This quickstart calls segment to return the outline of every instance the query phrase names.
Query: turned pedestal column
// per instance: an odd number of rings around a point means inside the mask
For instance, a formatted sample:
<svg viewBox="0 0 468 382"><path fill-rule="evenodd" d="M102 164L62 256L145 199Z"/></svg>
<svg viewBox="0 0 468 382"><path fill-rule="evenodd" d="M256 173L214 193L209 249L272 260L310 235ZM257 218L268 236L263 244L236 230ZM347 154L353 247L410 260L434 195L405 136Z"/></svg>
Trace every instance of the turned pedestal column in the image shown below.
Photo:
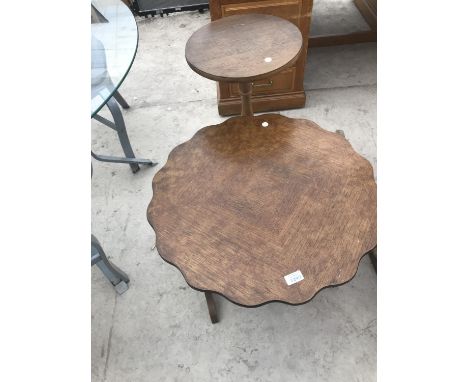
<svg viewBox="0 0 468 382"><path fill-rule="evenodd" d="M185 54L188 65L196 72L202 76L215 81L238 83L242 104L241 116L253 116L251 100L253 81L267 78L293 65L300 55L303 41L301 32L294 24L286 20L275 16L260 14L247 14L226 17L210 23L196 31L190 38L186 45Z"/></svg>

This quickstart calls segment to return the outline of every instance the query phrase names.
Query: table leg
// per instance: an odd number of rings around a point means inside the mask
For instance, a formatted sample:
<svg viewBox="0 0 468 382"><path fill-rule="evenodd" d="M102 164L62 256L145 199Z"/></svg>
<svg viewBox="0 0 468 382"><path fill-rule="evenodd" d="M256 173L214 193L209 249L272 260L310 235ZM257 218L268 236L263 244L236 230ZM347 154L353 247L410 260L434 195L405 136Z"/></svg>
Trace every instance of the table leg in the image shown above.
<svg viewBox="0 0 468 382"><path fill-rule="evenodd" d="M252 87L252 83L250 82L242 82L238 84L240 85L239 86L241 98L242 103L241 116L253 116L252 104L251 103Z"/></svg>
<svg viewBox="0 0 468 382"><path fill-rule="evenodd" d="M369 254L371 261L376 273L377 273L377 247L376 247L371 251L370 250Z"/></svg>
<svg viewBox="0 0 468 382"><path fill-rule="evenodd" d="M119 157L109 156L97 154L92 151L91 152L91 156L95 159L99 161L112 163L135 164L141 164L151 166L158 164L152 161L147 159L131 158Z"/></svg>
<svg viewBox="0 0 468 382"><path fill-rule="evenodd" d="M112 284L117 292L120 294L124 293L128 288L129 279L127 275L116 266L109 261L102 247L97 239L94 235L91 235L91 265L97 265L106 277Z"/></svg>
<svg viewBox="0 0 468 382"><path fill-rule="evenodd" d="M128 137L124 120L116 99L112 96L108 101L107 105L113 117L117 133L124 153L127 158L135 158L135 156ZM133 172L138 172L139 168L138 164L131 163L130 166Z"/></svg>
<svg viewBox="0 0 468 382"><path fill-rule="evenodd" d="M121 94L117 91L115 91L114 96L113 96L116 100L121 106L122 108L126 109L130 108L130 107L126 101Z"/></svg>
<svg viewBox="0 0 468 382"><path fill-rule="evenodd" d="M139 164L149 165L151 166L157 164L147 159L136 159L128 137L124 120L117 101L113 96L108 102L107 105L115 122L112 122L98 115L93 116L96 120L111 128L117 132L123 150L126 158L100 155L91 152L91 155L97 160L105 162L118 163L125 163L130 165L133 173L135 173L140 170ZM121 97L121 101L128 106L128 105L119 93L118 97Z"/></svg>
<svg viewBox="0 0 468 382"><path fill-rule="evenodd" d="M205 292L205 296L207 303L210 317L212 324L214 324L218 322L218 320L215 302L214 301L213 296L211 292Z"/></svg>

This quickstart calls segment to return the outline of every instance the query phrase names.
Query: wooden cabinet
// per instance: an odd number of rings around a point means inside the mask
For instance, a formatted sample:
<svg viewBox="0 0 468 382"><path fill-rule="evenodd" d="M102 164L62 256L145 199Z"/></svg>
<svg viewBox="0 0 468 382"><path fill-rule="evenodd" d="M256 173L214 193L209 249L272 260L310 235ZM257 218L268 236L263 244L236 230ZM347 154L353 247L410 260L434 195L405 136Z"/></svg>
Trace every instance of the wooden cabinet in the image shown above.
<svg viewBox="0 0 468 382"><path fill-rule="evenodd" d="M253 87L252 103L254 112L261 112L303 107L305 103L305 94L303 85L304 71L306 61L311 12L313 0L262 0L258 1L238 0L210 0L210 7L211 17L213 21L223 17L240 14L253 13L259 13L275 15L287 19L299 27L303 37L303 49L295 65L266 79L255 81ZM218 106L219 114L224 116L236 114L240 114L241 105L238 84L218 82Z"/></svg>

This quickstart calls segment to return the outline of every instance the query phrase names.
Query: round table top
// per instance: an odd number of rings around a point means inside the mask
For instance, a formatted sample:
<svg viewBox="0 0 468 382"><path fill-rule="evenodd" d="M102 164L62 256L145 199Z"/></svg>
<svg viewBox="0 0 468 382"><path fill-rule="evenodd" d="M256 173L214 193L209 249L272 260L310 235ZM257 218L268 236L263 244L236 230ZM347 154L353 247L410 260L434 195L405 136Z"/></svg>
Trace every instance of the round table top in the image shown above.
<svg viewBox="0 0 468 382"><path fill-rule="evenodd" d="M300 30L290 21L274 16L262 14L246 14L225 17L210 23L196 31L187 42L185 52L187 63L193 70L202 76L217 81L240 82L248 82L266 77L294 64L301 51L303 40Z"/></svg>
<svg viewBox="0 0 468 382"><path fill-rule="evenodd" d="M128 7L120 0L92 0L91 5L91 118L95 115L108 101L119 87L127 75L136 55L138 40L138 31L135 19Z"/></svg>
<svg viewBox="0 0 468 382"><path fill-rule="evenodd" d="M273 301L300 304L308 301L322 288L347 282L355 275L361 258L376 246L376 185L371 164L354 151L346 139L340 135L322 129L311 121L288 118L274 113L252 117L234 117L220 124L201 129L188 141L178 146L170 153L167 163L155 176L153 182L153 197L147 211L148 220L156 233L156 244L160 256L180 270L191 287L220 294L232 301L244 306L256 306ZM300 270L304 280L289 284L284 277Z"/></svg>

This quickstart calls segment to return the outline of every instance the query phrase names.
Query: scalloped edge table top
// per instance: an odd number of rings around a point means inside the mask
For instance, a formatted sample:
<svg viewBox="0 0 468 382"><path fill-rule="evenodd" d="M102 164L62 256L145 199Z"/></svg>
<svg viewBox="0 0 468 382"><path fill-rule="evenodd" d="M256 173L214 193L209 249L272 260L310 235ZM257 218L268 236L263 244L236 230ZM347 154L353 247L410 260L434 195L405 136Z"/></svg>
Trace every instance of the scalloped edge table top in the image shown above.
<svg viewBox="0 0 468 382"><path fill-rule="evenodd" d="M172 150L165 165L155 176L153 182L153 197L148 207L147 217L156 234L156 246L161 257L178 268L191 288L217 293L240 305L251 307L274 301L296 304L306 303L322 288L343 284L354 277L361 258L376 246L376 185L371 164L356 152L345 138L338 134L324 130L314 123L303 119L293 119L276 114L266 114L253 117L233 117L220 124L202 128L191 139Z"/></svg>

